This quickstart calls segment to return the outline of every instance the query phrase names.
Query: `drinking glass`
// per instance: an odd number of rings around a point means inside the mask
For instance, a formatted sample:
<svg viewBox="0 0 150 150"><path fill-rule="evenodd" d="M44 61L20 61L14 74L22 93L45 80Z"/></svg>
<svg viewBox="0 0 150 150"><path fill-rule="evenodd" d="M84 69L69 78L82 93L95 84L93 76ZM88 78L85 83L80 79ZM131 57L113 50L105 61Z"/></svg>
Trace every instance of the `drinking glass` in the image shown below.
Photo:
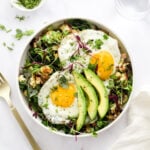
<svg viewBox="0 0 150 150"><path fill-rule="evenodd" d="M129 19L131 19L138 20L143 18L149 13L150 9L150 0L115 0L115 4L116 8L121 15Z"/></svg>

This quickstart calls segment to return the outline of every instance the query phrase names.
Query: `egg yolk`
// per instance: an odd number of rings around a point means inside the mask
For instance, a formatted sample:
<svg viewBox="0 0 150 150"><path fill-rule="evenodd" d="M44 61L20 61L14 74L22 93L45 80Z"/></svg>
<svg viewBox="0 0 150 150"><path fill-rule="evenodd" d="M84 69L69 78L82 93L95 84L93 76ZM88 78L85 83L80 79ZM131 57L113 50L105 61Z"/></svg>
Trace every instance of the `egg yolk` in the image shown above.
<svg viewBox="0 0 150 150"><path fill-rule="evenodd" d="M75 85L73 84L69 84L67 88L64 88L59 85L55 88L57 89L55 90L50 93L50 97L52 101L52 103L56 105L57 106L63 107L65 108L71 106L74 101L75 95L75 90L76 92Z"/></svg>
<svg viewBox="0 0 150 150"><path fill-rule="evenodd" d="M90 63L97 66L96 69L96 71L99 77L103 80L104 80L108 79L111 74L112 74L114 67L114 60L112 54L107 51L100 51L100 52L93 54L91 58Z"/></svg>

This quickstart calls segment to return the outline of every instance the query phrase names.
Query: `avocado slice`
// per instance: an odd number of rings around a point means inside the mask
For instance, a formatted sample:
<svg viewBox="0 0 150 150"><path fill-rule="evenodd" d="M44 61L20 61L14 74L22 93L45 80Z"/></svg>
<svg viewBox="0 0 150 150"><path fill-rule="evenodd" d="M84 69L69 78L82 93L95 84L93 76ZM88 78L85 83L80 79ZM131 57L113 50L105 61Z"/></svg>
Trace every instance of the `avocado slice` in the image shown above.
<svg viewBox="0 0 150 150"><path fill-rule="evenodd" d="M88 69L84 69L84 72L87 79L95 88L97 90L99 97L100 100L99 101L98 110L99 116L102 118L100 119L104 118L109 108L109 106L108 93L106 88L101 80L92 70Z"/></svg>
<svg viewBox="0 0 150 150"><path fill-rule="evenodd" d="M93 120L96 118L98 105L98 98L96 94L96 92L94 88L90 83L84 76L79 73L74 71L73 74L77 85L79 86L84 90L88 97L89 102L88 103L88 108L87 108L90 119Z"/></svg>
<svg viewBox="0 0 150 150"><path fill-rule="evenodd" d="M79 114L76 124L76 130L79 131L80 131L80 130L84 124L85 122L87 111L87 106L85 105L87 105L85 96L83 90L82 91L81 87L78 86L77 88L78 96L78 102Z"/></svg>

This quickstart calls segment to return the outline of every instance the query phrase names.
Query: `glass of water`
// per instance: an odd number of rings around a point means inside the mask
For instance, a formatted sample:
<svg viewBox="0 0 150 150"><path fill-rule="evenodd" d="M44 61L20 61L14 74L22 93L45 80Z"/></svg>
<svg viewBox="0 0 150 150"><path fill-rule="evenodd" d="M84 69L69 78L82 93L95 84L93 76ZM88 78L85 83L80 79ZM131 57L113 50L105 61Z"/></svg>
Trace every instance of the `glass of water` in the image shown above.
<svg viewBox="0 0 150 150"><path fill-rule="evenodd" d="M129 19L138 20L144 18L150 11L150 0L115 0L115 5L118 12L123 16Z"/></svg>

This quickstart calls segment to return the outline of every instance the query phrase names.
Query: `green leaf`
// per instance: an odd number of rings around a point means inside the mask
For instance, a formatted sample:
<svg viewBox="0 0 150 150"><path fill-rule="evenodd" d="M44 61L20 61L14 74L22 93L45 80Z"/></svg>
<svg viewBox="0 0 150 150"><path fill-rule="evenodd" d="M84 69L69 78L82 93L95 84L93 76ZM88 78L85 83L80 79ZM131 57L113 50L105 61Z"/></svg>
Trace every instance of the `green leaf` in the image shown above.
<svg viewBox="0 0 150 150"><path fill-rule="evenodd" d="M29 30L23 31L20 29L16 29L15 39L16 38L18 40L22 39L23 36L29 36L33 34L35 32L33 30Z"/></svg>
<svg viewBox="0 0 150 150"><path fill-rule="evenodd" d="M111 79L110 78L108 86L106 87L110 89L114 88L115 84L114 85L114 81L115 80Z"/></svg>
<svg viewBox="0 0 150 150"><path fill-rule="evenodd" d="M110 37L106 34L103 35L104 40L106 40Z"/></svg>
<svg viewBox="0 0 150 150"><path fill-rule="evenodd" d="M19 40L23 37L23 31L20 29L16 29L16 33L15 37L18 41Z"/></svg>
<svg viewBox="0 0 150 150"><path fill-rule="evenodd" d="M84 20L78 19L71 19L66 22L70 25L68 26L71 26L72 29L78 30L91 29L92 27L92 25L88 22Z"/></svg>
<svg viewBox="0 0 150 150"><path fill-rule="evenodd" d="M67 88L68 86L68 81L64 75L60 77L58 81L59 81L60 86L64 87L62 88Z"/></svg>
<svg viewBox="0 0 150 150"><path fill-rule="evenodd" d="M8 33L12 31L11 29L7 29L4 25L0 24L0 30L2 31L6 31L4 32Z"/></svg>
<svg viewBox="0 0 150 150"><path fill-rule="evenodd" d="M17 14L16 19L19 19L17 20L21 21L25 20L25 16L18 16Z"/></svg>
<svg viewBox="0 0 150 150"><path fill-rule="evenodd" d="M94 71L95 72L97 65L98 64L91 64L91 62L88 66L88 68Z"/></svg>
<svg viewBox="0 0 150 150"><path fill-rule="evenodd" d="M24 33L25 36L29 36L33 34L34 32L34 30L26 30Z"/></svg>
<svg viewBox="0 0 150 150"><path fill-rule="evenodd" d="M93 48L100 49L103 44L103 41L100 39L96 39L94 44Z"/></svg>
<svg viewBox="0 0 150 150"><path fill-rule="evenodd" d="M103 41L100 39L96 39L95 41L93 40L88 40L87 44L91 46L92 48L96 49L100 49L103 44Z"/></svg>

